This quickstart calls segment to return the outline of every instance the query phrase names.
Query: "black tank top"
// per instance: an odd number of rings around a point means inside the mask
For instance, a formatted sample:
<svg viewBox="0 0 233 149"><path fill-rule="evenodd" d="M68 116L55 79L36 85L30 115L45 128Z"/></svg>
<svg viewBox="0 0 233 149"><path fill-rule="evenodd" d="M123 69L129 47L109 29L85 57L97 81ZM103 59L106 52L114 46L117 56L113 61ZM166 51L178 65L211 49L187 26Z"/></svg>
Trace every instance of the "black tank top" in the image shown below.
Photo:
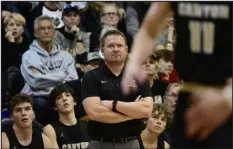
<svg viewBox="0 0 233 149"><path fill-rule="evenodd" d="M24 146L20 144L17 138L13 129L13 127L6 127L5 126L4 131L6 134L9 140L10 148L11 149L39 149L44 148L43 137L42 139L42 134L39 130L35 129L33 129L32 137L32 141L31 142L28 146Z"/></svg>
<svg viewBox="0 0 233 149"><path fill-rule="evenodd" d="M87 132L87 126L86 122L82 121L77 121L77 123L75 125L71 126L67 126L63 124L59 121L57 121L51 124L53 127L56 133L57 138L57 142L60 149L67 148L78 149L82 149L87 148L88 144L90 140L90 139Z"/></svg>
<svg viewBox="0 0 233 149"><path fill-rule="evenodd" d="M172 2L172 7L174 14L175 26L177 34L177 44L175 50L175 66L181 78L186 82L195 82L210 85L222 85L225 81L226 77L232 77L232 2L220 1L222 2L206 2L198 2L194 1L194 2L187 1L185 2Z"/></svg>
<svg viewBox="0 0 233 149"><path fill-rule="evenodd" d="M165 149L165 144L164 140L160 135L158 138L158 144L156 149ZM141 138L139 135L138 142L139 140L140 149L144 149L144 146Z"/></svg>

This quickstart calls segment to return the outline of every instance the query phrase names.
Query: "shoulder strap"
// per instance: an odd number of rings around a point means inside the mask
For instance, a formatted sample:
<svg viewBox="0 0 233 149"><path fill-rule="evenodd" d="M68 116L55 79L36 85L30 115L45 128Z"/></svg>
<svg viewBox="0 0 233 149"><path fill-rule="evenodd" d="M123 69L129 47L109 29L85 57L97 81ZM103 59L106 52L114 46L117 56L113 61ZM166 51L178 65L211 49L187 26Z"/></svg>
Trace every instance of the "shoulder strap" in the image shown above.
<svg viewBox="0 0 233 149"><path fill-rule="evenodd" d="M44 144L42 134L40 131L41 130L35 129L33 131L32 141L31 145L33 146L31 147L38 148L44 148Z"/></svg>
<svg viewBox="0 0 233 149"><path fill-rule="evenodd" d="M18 141L17 140L16 135L15 137L15 133L12 127L10 126L9 126L5 128L5 132L8 138L9 142L10 149L11 148L15 147L13 146L16 145Z"/></svg>

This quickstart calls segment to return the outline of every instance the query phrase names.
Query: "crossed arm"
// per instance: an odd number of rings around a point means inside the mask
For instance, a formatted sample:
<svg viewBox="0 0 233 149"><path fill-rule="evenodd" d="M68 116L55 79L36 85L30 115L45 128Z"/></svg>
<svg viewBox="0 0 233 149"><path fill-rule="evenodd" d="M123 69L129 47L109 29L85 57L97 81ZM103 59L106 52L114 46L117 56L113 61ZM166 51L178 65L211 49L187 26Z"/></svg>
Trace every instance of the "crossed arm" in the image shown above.
<svg viewBox="0 0 233 149"><path fill-rule="evenodd" d="M101 101L99 97L89 97L84 99L83 104L85 110L89 118L92 120L104 123L118 123L134 119L138 119L145 118L149 117L151 115L152 111L153 100L148 97L142 100L133 102L126 102L118 101L116 108L118 112L116 112L112 111L112 100L109 100Z"/></svg>

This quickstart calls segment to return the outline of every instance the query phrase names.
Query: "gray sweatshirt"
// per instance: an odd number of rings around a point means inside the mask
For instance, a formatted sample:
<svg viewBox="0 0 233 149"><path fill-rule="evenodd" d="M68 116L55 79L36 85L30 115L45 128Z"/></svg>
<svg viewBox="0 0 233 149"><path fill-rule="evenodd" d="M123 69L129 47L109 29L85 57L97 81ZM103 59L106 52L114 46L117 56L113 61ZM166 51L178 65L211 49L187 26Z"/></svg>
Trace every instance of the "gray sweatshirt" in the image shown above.
<svg viewBox="0 0 233 149"><path fill-rule="evenodd" d="M63 83L72 80L78 79L78 76L75 67L75 62L71 54L63 50L62 51L60 46L56 44L54 44L50 53L40 47L37 40L34 40L32 44L30 46L28 51L23 54L21 68L21 72L26 82L25 86L24 87L21 92L34 96L47 96L49 95L51 90L59 83ZM33 73L32 68L38 69L39 73Z"/></svg>

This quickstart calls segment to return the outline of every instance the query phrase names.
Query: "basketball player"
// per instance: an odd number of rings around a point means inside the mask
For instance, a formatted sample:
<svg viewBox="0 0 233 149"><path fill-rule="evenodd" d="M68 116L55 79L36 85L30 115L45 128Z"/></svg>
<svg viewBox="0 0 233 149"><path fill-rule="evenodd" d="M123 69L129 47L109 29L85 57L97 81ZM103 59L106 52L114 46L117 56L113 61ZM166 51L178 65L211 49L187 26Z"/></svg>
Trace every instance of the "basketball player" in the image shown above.
<svg viewBox="0 0 233 149"><path fill-rule="evenodd" d="M167 18L173 10L177 35L177 43L175 51L175 67L185 83L182 88L178 101L172 128L173 148L200 147L209 148L213 147L232 148L231 138L232 140L232 122L227 122L232 114L232 26L232 2L176 2L172 3L164 2L157 2L152 4L138 33L135 39L132 50L131 59L126 69L122 83L122 89L126 95L133 89L125 86L130 81L135 80L142 84L146 77L145 73L140 69L142 64L147 58L151 52L154 45L154 41L163 27L167 22ZM226 81L229 77L230 79Z"/></svg>
<svg viewBox="0 0 233 149"><path fill-rule="evenodd" d="M65 84L60 84L62 85L58 85L51 91L50 95L51 105L52 103L54 109L58 112L59 118L60 119L44 127L44 134L50 138L53 144L54 149L55 148L59 148L66 149L64 148L82 149L86 148L88 145L89 140L90 140L87 133L87 124L79 120L75 117L75 112L74 108L76 104L74 96L74 93L72 89L69 85Z"/></svg>
<svg viewBox="0 0 233 149"><path fill-rule="evenodd" d="M35 117L35 115L33 109L33 105L32 98L29 96L25 94L18 94L12 98L11 103L11 118L13 121L13 126L6 127L5 126L3 131L2 132L2 148L9 148L13 149L26 148L51 148L52 144L49 138L44 135L40 130L32 127L32 122Z"/></svg>

